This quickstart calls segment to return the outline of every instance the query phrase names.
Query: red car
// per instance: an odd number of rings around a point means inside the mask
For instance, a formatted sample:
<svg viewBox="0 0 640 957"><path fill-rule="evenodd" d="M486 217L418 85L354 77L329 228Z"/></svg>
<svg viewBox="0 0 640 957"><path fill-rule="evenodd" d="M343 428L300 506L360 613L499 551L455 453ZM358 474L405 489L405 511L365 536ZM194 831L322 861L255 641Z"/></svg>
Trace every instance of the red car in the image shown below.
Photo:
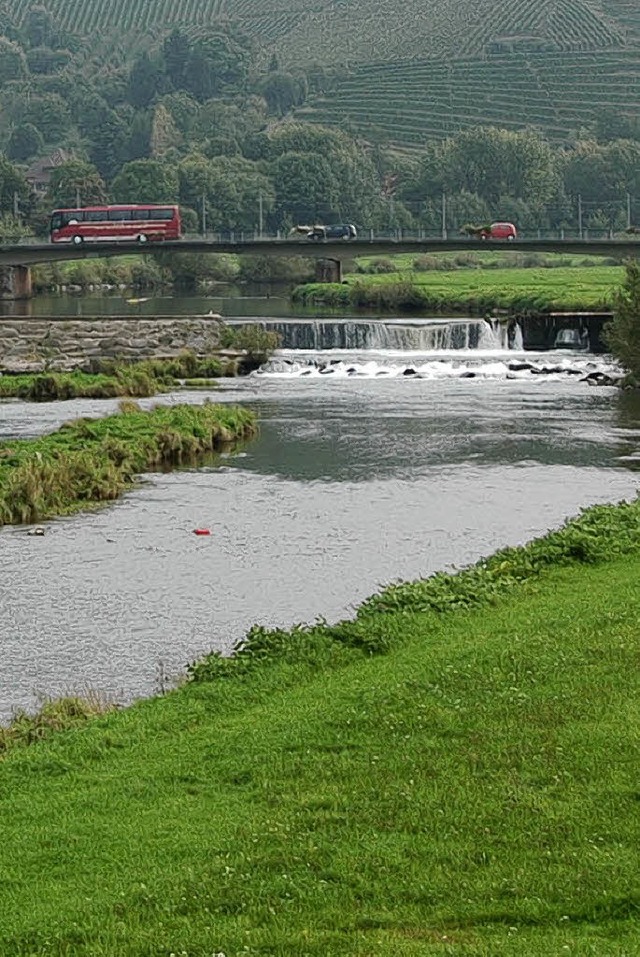
<svg viewBox="0 0 640 957"><path fill-rule="evenodd" d="M481 239L513 240L517 238L517 231L515 226L509 222L496 222L491 224L488 230L483 230L481 234Z"/></svg>

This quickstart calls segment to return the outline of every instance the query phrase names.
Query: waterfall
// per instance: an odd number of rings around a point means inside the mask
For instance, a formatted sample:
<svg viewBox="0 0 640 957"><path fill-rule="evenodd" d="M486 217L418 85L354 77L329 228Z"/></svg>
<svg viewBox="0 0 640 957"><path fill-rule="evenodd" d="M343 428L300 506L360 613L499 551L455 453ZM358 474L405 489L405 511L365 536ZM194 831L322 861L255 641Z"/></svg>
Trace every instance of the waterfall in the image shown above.
<svg viewBox="0 0 640 957"><path fill-rule="evenodd" d="M422 352L462 350L497 350L522 347L522 334L517 324L492 322L482 319L424 319L420 320L400 319L385 320L371 319L264 319L255 321L266 330L277 333L280 339L280 348L287 350L314 351L336 350ZM246 320L229 320L233 325L248 324ZM514 336L513 325L517 330Z"/></svg>
<svg viewBox="0 0 640 957"><path fill-rule="evenodd" d="M524 349L522 330L518 322L512 319L505 322L493 319L490 323L496 343L495 348L503 350L510 350L509 349L521 351Z"/></svg>

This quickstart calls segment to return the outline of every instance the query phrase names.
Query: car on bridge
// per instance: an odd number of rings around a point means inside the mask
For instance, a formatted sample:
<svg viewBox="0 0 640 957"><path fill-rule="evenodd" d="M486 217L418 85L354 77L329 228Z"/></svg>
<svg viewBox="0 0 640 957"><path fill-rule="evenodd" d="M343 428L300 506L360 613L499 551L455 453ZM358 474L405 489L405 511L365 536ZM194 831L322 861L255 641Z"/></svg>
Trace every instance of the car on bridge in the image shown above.
<svg viewBox="0 0 640 957"><path fill-rule="evenodd" d="M307 234L307 239L313 241L320 241L334 239L340 239L346 241L357 238L357 231L355 226L351 224L338 224L334 225L314 225Z"/></svg>
<svg viewBox="0 0 640 957"><path fill-rule="evenodd" d="M498 239L511 241L517 239L517 231L515 225L509 222L494 222L487 228L482 229L479 234L481 239L485 240L490 239Z"/></svg>

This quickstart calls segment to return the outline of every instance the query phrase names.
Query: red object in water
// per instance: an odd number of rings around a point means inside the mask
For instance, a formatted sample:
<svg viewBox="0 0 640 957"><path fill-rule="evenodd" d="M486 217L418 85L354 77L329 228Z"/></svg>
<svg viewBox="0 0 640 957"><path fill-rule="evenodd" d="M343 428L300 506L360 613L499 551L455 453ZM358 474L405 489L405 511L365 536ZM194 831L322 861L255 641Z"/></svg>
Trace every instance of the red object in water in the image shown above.
<svg viewBox="0 0 640 957"><path fill-rule="evenodd" d="M194 534L202 536L207 536L211 534L210 530L205 528L198 528L194 529Z"/></svg>

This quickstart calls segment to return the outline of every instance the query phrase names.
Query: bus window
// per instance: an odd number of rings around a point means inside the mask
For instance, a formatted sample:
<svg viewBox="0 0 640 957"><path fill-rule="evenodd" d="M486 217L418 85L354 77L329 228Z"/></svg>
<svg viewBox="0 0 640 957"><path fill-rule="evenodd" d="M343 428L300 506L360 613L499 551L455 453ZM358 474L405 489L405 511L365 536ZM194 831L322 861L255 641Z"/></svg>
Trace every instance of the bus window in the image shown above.
<svg viewBox="0 0 640 957"><path fill-rule="evenodd" d="M51 221L51 229L55 230L59 229L62 225L62 214L56 211L52 214Z"/></svg>
<svg viewBox="0 0 640 957"><path fill-rule="evenodd" d="M66 225L75 224L83 221L84 217L83 210L71 210L65 211L62 215L62 226Z"/></svg>
<svg viewBox="0 0 640 957"><path fill-rule="evenodd" d="M162 208L155 211L153 215L155 219L160 220L166 221L173 220L175 215L173 208Z"/></svg>
<svg viewBox="0 0 640 957"><path fill-rule="evenodd" d="M109 221L117 221L132 220L132 213L131 209L110 209L108 212L108 217Z"/></svg>
<svg viewBox="0 0 640 957"><path fill-rule="evenodd" d="M85 210L84 217L84 222L102 222L106 220L106 215L104 211L96 210Z"/></svg>

